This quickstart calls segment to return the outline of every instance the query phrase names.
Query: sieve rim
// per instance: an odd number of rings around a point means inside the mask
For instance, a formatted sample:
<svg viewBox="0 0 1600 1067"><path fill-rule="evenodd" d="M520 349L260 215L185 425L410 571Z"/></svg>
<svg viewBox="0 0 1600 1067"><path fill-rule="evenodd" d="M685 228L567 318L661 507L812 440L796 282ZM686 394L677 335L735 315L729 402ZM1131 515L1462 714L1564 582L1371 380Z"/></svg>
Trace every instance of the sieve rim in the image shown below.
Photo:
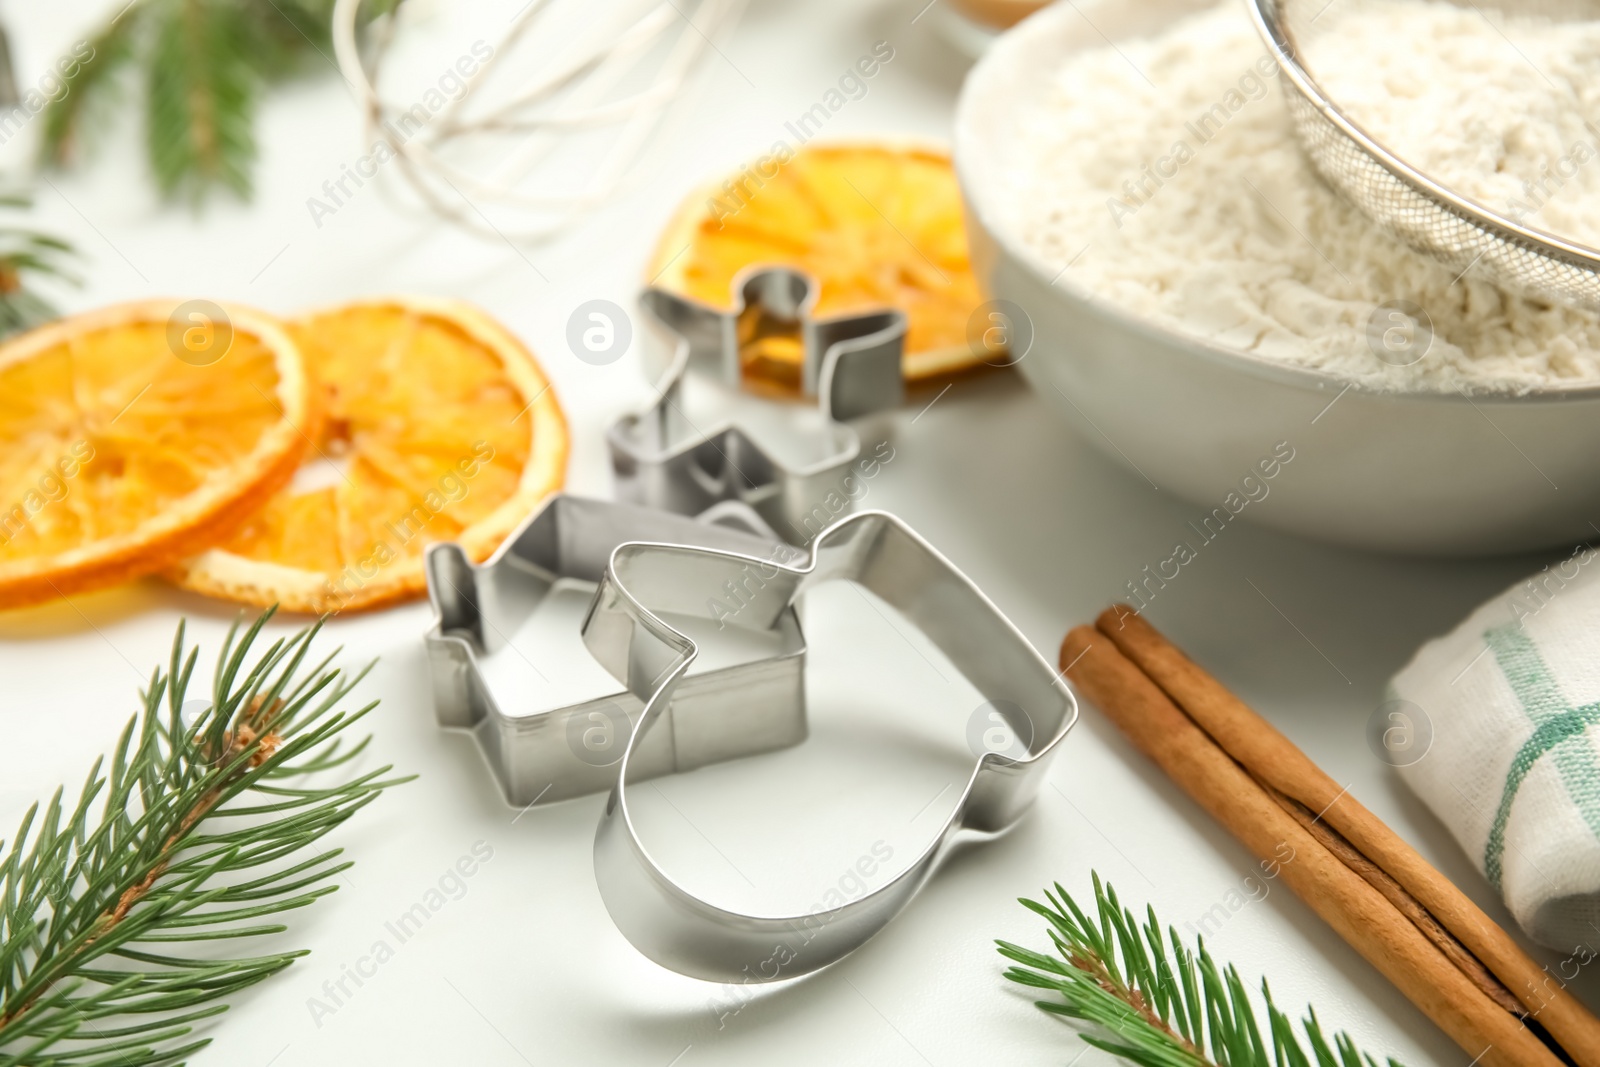
<svg viewBox="0 0 1600 1067"><path fill-rule="evenodd" d="M1317 79L1298 59L1296 43L1283 17L1284 7L1295 0L1248 0L1250 16L1281 73L1287 77L1297 93L1340 133L1402 183L1433 203L1436 208L1451 213L1493 239L1523 247L1539 255L1600 277L1600 249L1544 231L1527 227L1490 208L1458 194L1405 162L1364 130L1325 93ZM1578 302L1541 292L1540 296L1568 304ZM1352 197L1347 197L1364 215L1371 217L1365 206ZM1439 252L1428 249L1418 249L1441 260ZM1337 189L1341 183L1324 174ZM1322 168L1312 159L1320 174Z"/></svg>
<svg viewBox="0 0 1600 1067"><path fill-rule="evenodd" d="M1399 404L1478 404L1493 412L1502 406L1588 404L1600 401L1600 381L1589 379L1552 379L1538 382L1495 378L1469 386L1441 387L1381 380L1286 360L1226 344L1102 296L1032 248L1005 208L1011 199L997 177L1019 163L1007 146L1019 143L1005 117L1017 111L1019 94L1035 93L1063 57L1088 45L1065 42L1067 24L1082 22L1077 5L1053 3L999 37L967 77L957 101L951 137L953 158L976 269L991 295L1022 300L1027 287L1009 279L1015 275L1038 284L1041 290L1025 301L1028 312L1047 324L1057 307L1072 315L1084 314L1138 341L1222 367L1247 378L1269 381L1327 398L1345 389ZM1071 346L1066 339L1041 333L1038 342L1047 342L1031 360L1071 359ZM1217 0L1182 0L1185 16L1209 10ZM1119 42L1140 32L1111 31L1111 40Z"/></svg>

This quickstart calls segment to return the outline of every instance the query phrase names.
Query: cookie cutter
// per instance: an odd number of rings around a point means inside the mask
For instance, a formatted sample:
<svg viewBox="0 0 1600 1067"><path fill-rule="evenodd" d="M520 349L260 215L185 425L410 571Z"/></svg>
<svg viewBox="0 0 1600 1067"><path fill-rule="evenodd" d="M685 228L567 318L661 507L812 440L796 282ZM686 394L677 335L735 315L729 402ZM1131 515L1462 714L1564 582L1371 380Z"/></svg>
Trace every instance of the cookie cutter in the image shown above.
<svg viewBox="0 0 1600 1067"><path fill-rule="evenodd" d="M786 267L754 267L740 272L732 282L734 309L725 310L657 288L646 289L639 300L651 322L672 337L672 351L657 400L642 412L622 417L610 426L607 434L618 497L684 514L697 514L718 501L742 500L790 542L807 540L806 521L861 452L861 438L846 422L901 404L904 394L901 360L907 326L905 313L891 309L820 318L813 314L820 288L808 274ZM720 386L722 406L733 407L741 378L741 330L762 329L795 335L801 347L800 386L804 396L817 399L817 406L795 411L798 404L764 401L763 423L784 407L802 423L799 436L809 457L799 462L781 457L737 417L708 420L702 428L685 413L685 388L691 377Z"/></svg>
<svg viewBox="0 0 1600 1067"><path fill-rule="evenodd" d="M425 637L438 723L473 732L508 802L525 808L607 789L616 783L616 766L644 703L630 692L608 692L603 672L596 695L568 703L530 699L526 686L497 687L492 681L493 657L516 653L513 635L561 582L598 583L614 548L630 540L672 541L770 557L799 551L782 545L760 519L741 504L724 504L695 519L637 506L557 493L517 528L484 564L474 565L458 544L431 545L424 560L435 621ZM790 746L807 736L802 670L806 646L796 613L787 610L775 621L770 642L755 655L685 678L670 720L634 758L645 777L688 770L705 764Z"/></svg>
<svg viewBox="0 0 1600 1067"><path fill-rule="evenodd" d="M626 747L595 838L595 871L603 902L620 931L646 956L677 973L718 982L772 982L827 967L865 943L906 907L946 854L962 839L997 836L1012 828L1031 806L1057 744L1077 718L1075 698L1057 673L970 579L900 520L883 511L865 511L838 521L816 537L804 562L791 566L719 549L660 544L624 544L613 551L582 633L595 658L645 704ZM707 611L707 593L753 574L762 576L731 623L760 629L780 626L798 596L819 583L844 578L876 593L925 633L1007 720L1017 737L1030 738L1026 756L1015 758L988 751L979 758L955 809L934 839L903 873L866 895L835 908L788 916L756 916L723 909L688 892L658 865L639 837L628 807L628 787L655 773L647 758L658 730L669 728L699 649L693 640L660 617L662 611L690 617ZM765 713L758 699L742 701L743 713L758 718Z"/></svg>

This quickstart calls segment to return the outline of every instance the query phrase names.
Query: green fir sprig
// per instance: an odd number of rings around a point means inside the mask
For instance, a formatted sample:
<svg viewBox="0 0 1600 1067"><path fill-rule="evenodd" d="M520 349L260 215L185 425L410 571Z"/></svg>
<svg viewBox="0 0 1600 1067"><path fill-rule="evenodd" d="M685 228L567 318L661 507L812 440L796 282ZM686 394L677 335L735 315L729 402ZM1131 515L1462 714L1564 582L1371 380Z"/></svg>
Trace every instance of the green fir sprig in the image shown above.
<svg viewBox="0 0 1600 1067"><path fill-rule="evenodd" d="M275 918L335 891L331 879L352 865L337 847L303 855L321 838L396 783L387 766L325 785L323 778L359 757L368 740L347 743L341 735L375 706L335 710L366 672L347 677L327 659L305 667L316 626L251 655L270 610L239 636L237 624L224 641L210 700L185 701L198 652L186 651L180 623L166 673L157 668L141 695L143 709L125 728L108 760L97 759L75 801L58 789L47 804L30 808L8 847L0 844L0 1067L177 1064L210 1041L194 1035L195 1025L226 1010L223 999L289 966L304 950L251 952L249 942L289 929Z"/></svg>
<svg viewBox="0 0 1600 1067"><path fill-rule="evenodd" d="M1245 986L1233 965L1220 970L1200 938L1194 951L1184 945L1174 928L1169 927L1165 944L1154 909L1147 908L1147 923L1141 928L1132 911L1121 906L1114 889L1093 875L1097 919L1092 921L1058 882L1044 904L1024 898L1019 902L1048 921L1054 956L998 940L1000 954L1020 965L1007 968L1005 977L1022 985L1055 993L1060 998L1035 1002L1041 1010L1086 1023L1083 1041L1143 1067L1378 1067L1371 1056L1358 1050L1347 1034L1338 1032L1330 1045L1312 1008L1302 1022L1304 1044L1287 1015L1276 1007L1265 979L1261 985L1268 1026L1263 1034ZM1401 1067L1392 1057L1388 1067Z"/></svg>
<svg viewBox="0 0 1600 1067"><path fill-rule="evenodd" d="M57 312L52 303L36 291L35 283L45 276L76 284L78 279L69 270L68 263L76 254L66 241L13 221L11 213L25 211L32 207L31 197L25 192L0 190L0 338L32 328L56 317Z"/></svg>
<svg viewBox="0 0 1600 1067"><path fill-rule="evenodd" d="M217 188L248 198L256 153L255 116L265 85L307 68L333 69L331 34L332 0L133 0L89 40L89 58L69 68L63 90L47 107L41 153L46 163L62 167L79 156L125 94L125 67L137 65L143 82L146 151L157 185L165 198L198 201ZM363 7L366 19L392 11L400 0L371 0Z"/></svg>

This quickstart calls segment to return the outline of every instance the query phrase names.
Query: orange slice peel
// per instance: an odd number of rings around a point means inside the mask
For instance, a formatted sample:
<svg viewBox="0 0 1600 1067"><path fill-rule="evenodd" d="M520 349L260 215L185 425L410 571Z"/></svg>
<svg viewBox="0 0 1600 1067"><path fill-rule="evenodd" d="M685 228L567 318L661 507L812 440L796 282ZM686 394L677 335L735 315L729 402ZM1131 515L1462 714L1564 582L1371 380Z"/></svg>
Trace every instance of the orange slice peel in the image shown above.
<svg viewBox="0 0 1600 1067"><path fill-rule="evenodd" d="M422 553L430 542L455 540L475 562L487 558L522 518L563 483L569 439L564 417L542 369L517 339L486 314L464 302L417 297L359 301L288 322L322 391L326 417L293 483L277 492L229 538L167 570L168 577L186 589L249 603L314 613L367 610L420 596L426 587Z"/></svg>
<svg viewBox="0 0 1600 1067"><path fill-rule="evenodd" d="M152 300L110 306L43 326L0 346L0 608L13 608L120 583L150 573L230 533L293 475L315 424L314 396L298 346L274 318L243 306L207 304L202 318L175 300Z"/></svg>
<svg viewBox="0 0 1600 1067"><path fill-rule="evenodd" d="M788 266L810 273L820 285L816 317L891 307L909 317L903 371L908 382L948 374L997 360L995 353L969 342L969 323L985 299L972 272L958 186L948 153L933 147L868 143L807 145L792 153L768 157L738 173L713 180L685 199L665 229L646 272L649 283L717 307L731 308L733 279L741 270L760 265ZM797 360L798 351L775 344L748 359L749 366Z"/></svg>

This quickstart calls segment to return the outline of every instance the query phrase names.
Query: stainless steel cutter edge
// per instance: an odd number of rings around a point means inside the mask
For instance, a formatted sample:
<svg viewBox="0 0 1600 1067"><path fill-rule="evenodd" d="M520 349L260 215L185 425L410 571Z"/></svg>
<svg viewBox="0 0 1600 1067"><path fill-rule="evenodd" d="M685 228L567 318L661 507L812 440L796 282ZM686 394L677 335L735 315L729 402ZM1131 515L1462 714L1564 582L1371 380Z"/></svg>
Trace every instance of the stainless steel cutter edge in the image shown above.
<svg viewBox="0 0 1600 1067"><path fill-rule="evenodd" d="M649 320L671 336L672 352L655 401L642 411L617 419L606 431L618 497L684 514L696 514L720 500L743 500L788 541L805 540L804 519L835 485L835 478L861 455L860 437L844 422L898 405L905 396L901 362L908 319L895 308L819 319L813 315L819 289L809 274L791 268L758 266L741 270L732 283L734 307L724 310L659 288L646 289L639 301ZM753 307L795 323L803 346L802 385L805 395L816 397L824 419L829 457L798 469L774 460L745 426L725 420L702 428L689 423L679 403L684 377L691 373L707 373L732 386L740 382L739 321Z"/></svg>
<svg viewBox="0 0 1600 1067"><path fill-rule="evenodd" d="M595 838L595 870L601 896L617 927L643 954L676 972L711 981L744 983L783 980L826 967L863 945L903 909L965 832L994 836L1011 828L1031 806L1051 757L1077 716L1076 701L1061 677L971 580L900 520L886 512L868 511L840 520L817 537L805 562L787 567L731 552L661 544L624 544L614 551L584 625L584 640L597 659L646 705L623 756ZM808 586L833 579L849 579L873 591L919 626L1002 714L1027 718L1011 724L1018 737L1032 737L1027 758L1015 760L990 752L979 759L949 819L907 869L883 886L839 907L804 915L758 916L727 910L693 895L666 874L641 841L628 809L628 787L645 777L649 767L636 761L671 708L697 648L656 613L695 615L707 612L706 592L757 567L763 584L741 609L735 625L772 626Z"/></svg>
<svg viewBox="0 0 1600 1067"><path fill-rule="evenodd" d="M549 803L610 788L622 747L593 760L581 759L570 742L569 725L627 717L618 732L625 738L644 704L626 690L530 714L515 714L484 680L479 656L508 640L502 629L518 611L530 611L560 578L598 582L614 548L629 540L670 540L781 557L784 548L758 518L738 503L718 505L699 520L633 505L556 493L524 521L486 562L474 565L454 542L430 546L425 565L434 620L425 637L436 715L440 725L472 731L508 803L519 806ZM682 702L674 711L674 723L644 760L659 775L794 744L806 737L803 674L806 644L796 616L791 611L779 622L784 651L772 657L700 673L685 681ZM763 711L755 717L740 712L753 696Z"/></svg>

